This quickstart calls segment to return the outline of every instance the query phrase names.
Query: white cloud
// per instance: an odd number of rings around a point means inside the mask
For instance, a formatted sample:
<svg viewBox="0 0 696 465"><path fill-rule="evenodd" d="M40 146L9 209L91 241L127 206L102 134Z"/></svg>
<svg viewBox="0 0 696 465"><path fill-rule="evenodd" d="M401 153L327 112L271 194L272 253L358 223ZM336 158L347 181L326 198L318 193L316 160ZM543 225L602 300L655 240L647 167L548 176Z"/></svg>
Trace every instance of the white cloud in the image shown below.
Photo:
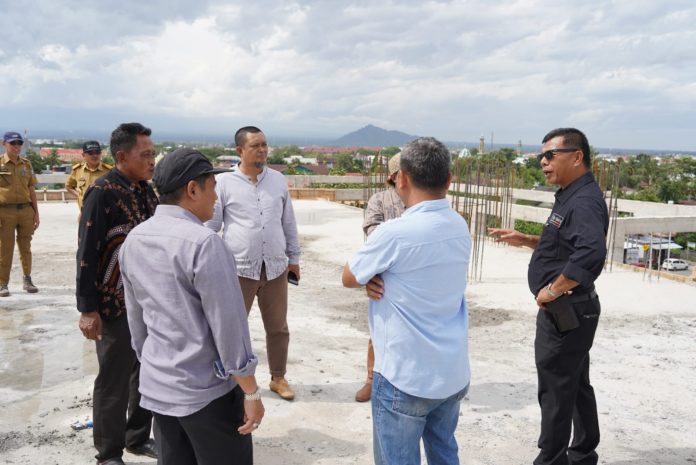
<svg viewBox="0 0 696 465"><path fill-rule="evenodd" d="M596 137L594 145L631 146L634 140L658 148L668 132L679 148L694 148L688 130L671 126L675 118L655 119L654 114L678 110L679 120L695 120L696 43L696 8L691 1L586 1L517 0L492 4L480 0L373 2L266 1L242 5L218 1L194 2L185 0L142 2L132 9L118 7L118 2L57 1L35 1L32 15L13 5L4 17L10 22L23 21L21 31L0 42L0 98L7 107L0 118L4 126L30 126L33 120L22 109L100 113L104 124L112 124L109 113L151 120L170 133L180 130L232 131L231 125L252 121L280 134L343 134L367 123L450 140L477 140L479 133L497 132L496 141L537 140L551 127L575 123ZM82 122L58 117L55 127L77 129ZM14 121L12 114L21 114L27 121ZM630 127L641 135L636 139L630 136Z"/></svg>

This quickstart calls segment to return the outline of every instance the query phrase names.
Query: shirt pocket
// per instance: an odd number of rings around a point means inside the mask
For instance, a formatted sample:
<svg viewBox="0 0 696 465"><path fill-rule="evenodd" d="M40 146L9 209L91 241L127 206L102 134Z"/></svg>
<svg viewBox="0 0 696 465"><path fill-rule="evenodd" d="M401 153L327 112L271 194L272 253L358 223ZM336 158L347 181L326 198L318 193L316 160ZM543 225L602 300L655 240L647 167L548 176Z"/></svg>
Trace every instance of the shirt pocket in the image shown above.
<svg viewBox="0 0 696 465"><path fill-rule="evenodd" d="M550 224L545 224L543 232L544 240L545 244L543 252L545 257L557 258L560 253L560 233L559 229L555 226Z"/></svg>
<svg viewBox="0 0 696 465"><path fill-rule="evenodd" d="M0 187L9 187L11 184L11 175L0 175Z"/></svg>

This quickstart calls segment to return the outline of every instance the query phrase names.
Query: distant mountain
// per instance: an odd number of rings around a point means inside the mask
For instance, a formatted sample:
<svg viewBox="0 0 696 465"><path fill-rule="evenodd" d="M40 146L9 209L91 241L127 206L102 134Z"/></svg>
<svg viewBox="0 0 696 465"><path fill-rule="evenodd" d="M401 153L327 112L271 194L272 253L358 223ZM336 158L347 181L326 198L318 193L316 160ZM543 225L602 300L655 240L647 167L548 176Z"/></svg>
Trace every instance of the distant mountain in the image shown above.
<svg viewBox="0 0 696 465"><path fill-rule="evenodd" d="M402 146L419 136L411 135L399 131L382 129L373 125L368 125L358 130L345 135L335 141L333 145L344 146L368 146L373 147Z"/></svg>

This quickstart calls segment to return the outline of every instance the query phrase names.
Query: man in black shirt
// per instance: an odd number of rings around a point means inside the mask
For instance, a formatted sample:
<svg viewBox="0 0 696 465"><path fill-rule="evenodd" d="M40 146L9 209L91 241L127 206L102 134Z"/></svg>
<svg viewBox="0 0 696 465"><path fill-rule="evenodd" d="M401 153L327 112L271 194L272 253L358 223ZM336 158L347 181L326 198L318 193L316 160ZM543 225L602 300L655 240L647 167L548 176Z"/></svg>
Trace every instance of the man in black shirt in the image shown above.
<svg viewBox="0 0 696 465"><path fill-rule="evenodd" d="M95 380L93 399L94 443L97 450L97 464L122 465L123 448L134 454L156 457L155 445L150 438L153 414L139 406L139 364L132 348L118 260L118 251L126 236L133 228L153 215L158 201L154 192L147 182L154 173L155 148L150 136L151 130L138 123L123 123L111 135L110 147L117 164L114 169L95 181L85 194L78 235L76 294L78 309L81 313L79 327L85 338L96 341L99 372Z"/></svg>
<svg viewBox="0 0 696 465"><path fill-rule="evenodd" d="M490 233L500 241L516 246L527 246L534 249L528 270L528 284L539 308L535 345L535 358L538 375L538 398L541 409L541 430L538 445L541 450L534 465L597 465L598 457L595 451L600 438L595 397L589 378L590 351L600 315L600 303L593 285L603 268L606 256L606 236L608 228L608 210L601 191L591 172L590 146L586 137L579 129L561 128L552 131L544 137L542 152L538 157L547 182L560 186L551 214L546 222L541 236L526 235L514 230L491 228ZM562 331L546 305L564 295L571 306L565 310L580 324L576 328ZM572 425L573 439L569 447Z"/></svg>

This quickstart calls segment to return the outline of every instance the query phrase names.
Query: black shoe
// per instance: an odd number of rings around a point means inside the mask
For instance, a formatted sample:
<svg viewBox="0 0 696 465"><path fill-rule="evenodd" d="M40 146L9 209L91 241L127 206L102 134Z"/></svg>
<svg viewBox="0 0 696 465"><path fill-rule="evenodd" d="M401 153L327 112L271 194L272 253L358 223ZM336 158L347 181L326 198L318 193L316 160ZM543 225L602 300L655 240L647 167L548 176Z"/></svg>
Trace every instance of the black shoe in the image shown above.
<svg viewBox="0 0 696 465"><path fill-rule="evenodd" d="M153 439L148 439L143 443L137 446L130 447L126 447L126 451L132 454L146 456L152 458L158 458L158 452L155 443Z"/></svg>
<svg viewBox="0 0 696 465"><path fill-rule="evenodd" d="M108 459L105 461L101 462L97 461L97 465L125 465L121 458L110 458L112 459Z"/></svg>

